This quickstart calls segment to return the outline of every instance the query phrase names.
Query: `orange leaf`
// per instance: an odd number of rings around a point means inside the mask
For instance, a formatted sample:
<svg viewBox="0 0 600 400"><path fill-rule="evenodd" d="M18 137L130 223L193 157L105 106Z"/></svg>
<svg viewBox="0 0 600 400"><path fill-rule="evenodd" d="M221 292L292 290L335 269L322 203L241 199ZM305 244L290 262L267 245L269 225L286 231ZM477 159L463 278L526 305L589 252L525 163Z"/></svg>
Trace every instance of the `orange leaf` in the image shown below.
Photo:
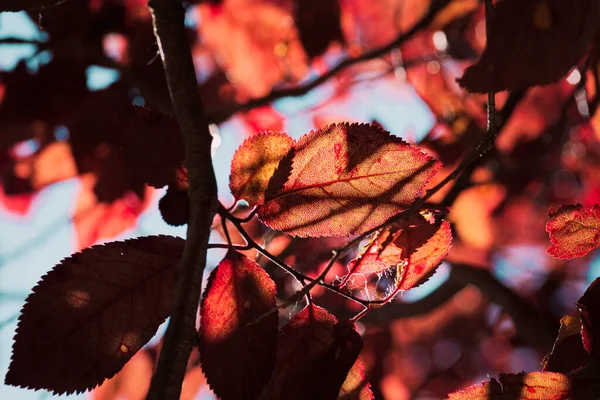
<svg viewBox="0 0 600 400"><path fill-rule="evenodd" d="M243 199L253 206L260 205L265 202L265 196L271 180L282 159L289 153L293 145L293 139L284 133L276 132L263 132L255 135L245 140L243 144L238 148L232 160L230 180L230 188L233 195L236 199Z"/></svg>
<svg viewBox="0 0 600 400"><path fill-rule="evenodd" d="M566 375L553 372L531 372L533 373L507 374L501 374L498 381L492 378L489 382L484 382L479 385L474 385L449 395L449 400L499 400L504 399L527 400L544 400L548 399L559 400L571 398L571 387L569 379Z"/></svg>
<svg viewBox="0 0 600 400"><path fill-rule="evenodd" d="M274 229L296 236L344 236L363 233L386 221L390 217L407 208L423 191L430 178L442 167L440 162L425 154L417 147L409 144L373 125L342 123L305 135L298 140L294 147L295 152L290 176L282 189L273 195L257 212L262 222Z"/></svg>
<svg viewBox="0 0 600 400"><path fill-rule="evenodd" d="M551 255L556 258L563 259L571 259L583 256L600 246L600 206L596 205L591 209L586 210L579 204L575 205L563 205L557 210L551 208L548 212L549 220L546 226L546 231L549 233L551 244L547 251Z"/></svg>
<svg viewBox="0 0 600 400"><path fill-rule="evenodd" d="M200 310L199 347L202 367L210 386L221 399L239 399L256 398L268 380L274 367L278 324L277 314L273 313L254 323L256 319L275 307L276 293L276 285L265 271L255 262L231 249L210 276Z"/></svg>
<svg viewBox="0 0 600 400"><path fill-rule="evenodd" d="M345 381L340 389L338 400L373 400L375 398L365 372L364 365L360 357L358 357L355 363L350 370Z"/></svg>
<svg viewBox="0 0 600 400"><path fill-rule="evenodd" d="M343 384L356 361L362 347L362 340L352 325L345 322L338 322L336 318L324 309L314 305L309 305L290 320L282 329L279 336L277 351L277 362L272 378L260 397L262 400L274 399L299 400L320 398L325 399L335 398L339 395Z"/></svg>
<svg viewBox="0 0 600 400"><path fill-rule="evenodd" d="M476 64L468 68L459 83L469 91L480 93L519 89L524 89L531 86L549 84L563 77L583 56L590 45L597 30L599 6L597 0L580 0L571 2L562 0L505 0L498 2L489 29L488 42L482 56Z"/></svg>
<svg viewBox="0 0 600 400"><path fill-rule="evenodd" d="M422 215L414 215L407 220L384 229L377 233L362 253L348 264L349 274L342 282L342 286L346 284L352 274L375 274L393 268L397 269L396 276L396 290L408 290L424 282L435 270L446 256L451 247L452 237L450 225L447 221L436 222L431 220L426 220Z"/></svg>
<svg viewBox="0 0 600 400"><path fill-rule="evenodd" d="M91 247L64 260L42 278L26 301L21 314L13 347L12 361L6 376L6 384L34 389L47 389L57 394L79 392L90 389L116 374L123 366L155 333L157 328L170 315L173 290L173 274L183 250L184 239L166 236L150 236L141 238Z"/></svg>

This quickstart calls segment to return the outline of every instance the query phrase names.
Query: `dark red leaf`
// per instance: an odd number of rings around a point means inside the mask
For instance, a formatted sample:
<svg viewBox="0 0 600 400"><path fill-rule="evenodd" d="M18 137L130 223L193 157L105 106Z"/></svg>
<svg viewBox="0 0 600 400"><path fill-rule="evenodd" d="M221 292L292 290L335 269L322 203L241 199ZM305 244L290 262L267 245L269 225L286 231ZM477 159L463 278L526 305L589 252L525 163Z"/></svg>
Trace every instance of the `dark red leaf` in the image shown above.
<svg viewBox="0 0 600 400"><path fill-rule="evenodd" d="M346 322L338 322L336 318L324 309L311 304L293 317L282 329L279 336L276 367L270 382L261 395L261 399L286 399L293 400L322 398L329 399L337 398L341 393L342 384L346 381L349 372L355 363L362 347L362 340L359 334L354 330L354 326Z"/></svg>
<svg viewBox="0 0 600 400"><path fill-rule="evenodd" d="M237 199L243 199L254 206L263 204L270 183L280 163L293 147L293 139L283 132L263 132L255 135L245 140L235 153L231 164L230 187L233 196Z"/></svg>
<svg viewBox="0 0 600 400"><path fill-rule="evenodd" d="M170 314L174 280L173 274L183 250L184 239L166 236L152 236L91 247L64 260L44 276L27 299L20 318L13 348L12 361L6 376L6 384L34 389L47 389L58 394L84 391L92 388L116 374L131 357L154 335L158 327Z"/></svg>
<svg viewBox="0 0 600 400"><path fill-rule="evenodd" d="M577 305L581 313L583 346L591 356L600 359L600 278L597 278L590 286L579 300Z"/></svg>
<svg viewBox="0 0 600 400"><path fill-rule="evenodd" d="M344 123L329 126L325 129L310 133L300 138L294 146L295 154L293 158L291 173L283 188L272 196L257 212L262 222L274 229L296 236L344 236L363 233L380 224L407 207L422 193L429 180L442 167L439 162L421 151L418 147L411 145L373 125Z"/></svg>
<svg viewBox="0 0 600 400"><path fill-rule="evenodd" d="M178 183L180 179L184 153L183 142L177 122L174 117L142 107L131 106L121 117L118 135L123 146L127 161L137 176L153 187L160 188L166 185Z"/></svg>
<svg viewBox="0 0 600 400"><path fill-rule="evenodd" d="M349 274L343 282L344 285L352 274L376 274L392 268L397 269L396 278L396 290L408 290L424 282L435 270L447 255L451 247L452 237L450 225L447 221L436 221L431 218L427 220L422 215L413 215L406 220L378 232L359 256L348 264Z"/></svg>
<svg viewBox="0 0 600 400"><path fill-rule="evenodd" d="M302 44L307 54L311 59L324 53L332 42L344 43L344 38L340 24L341 12L338 0L296 0L294 6L294 18Z"/></svg>
<svg viewBox="0 0 600 400"><path fill-rule="evenodd" d="M598 28L599 5L596 0L567 1L563 0L504 0L498 2L489 29L487 45L481 57L477 63L466 70L459 83L469 91L481 93L507 90L522 89L532 86L549 84L563 77L582 58L589 47Z"/></svg>
<svg viewBox="0 0 600 400"><path fill-rule="evenodd" d="M180 190L169 185L166 194L159 200L159 210L164 221L168 224L174 226L180 226L188 223L189 217L189 199L187 191Z"/></svg>
<svg viewBox="0 0 600 400"><path fill-rule="evenodd" d="M545 371L565 373L566 374L587 364L589 360L588 354L583 346L581 333L582 329L581 318L573 316L566 316L561 319L561 324L558 336L551 352L545 358L543 362L543 370Z"/></svg>
<svg viewBox="0 0 600 400"><path fill-rule="evenodd" d="M548 210L549 221L546 226L546 231L549 233L551 244L547 251L551 255L556 258L563 259L570 259L583 256L600 246L600 206L596 205L591 209L586 210L579 204L575 205L563 205L557 211L553 208Z"/></svg>
<svg viewBox="0 0 600 400"><path fill-rule="evenodd" d="M265 271L254 261L231 249L211 274L205 291L200 313L199 345L202 368L212 389L221 399L255 399L269 379L275 363L278 320L277 313L272 313L254 324L248 325L275 307L276 293L276 285Z"/></svg>
<svg viewBox="0 0 600 400"><path fill-rule="evenodd" d="M509 374L501 374L498 381L492 378L489 382L484 382L479 385L474 385L449 395L449 400L499 400L503 399L526 400L533 400L546 399L561 400L571 399L571 384L569 378L565 375L553 372L530 372L532 373Z"/></svg>

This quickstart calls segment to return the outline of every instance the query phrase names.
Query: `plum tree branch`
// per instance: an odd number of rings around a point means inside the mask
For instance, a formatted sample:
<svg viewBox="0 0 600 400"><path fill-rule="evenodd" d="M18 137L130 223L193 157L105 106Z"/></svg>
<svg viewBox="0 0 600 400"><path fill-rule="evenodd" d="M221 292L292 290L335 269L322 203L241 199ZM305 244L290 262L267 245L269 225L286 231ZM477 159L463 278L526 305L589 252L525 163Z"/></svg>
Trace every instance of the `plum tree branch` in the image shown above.
<svg viewBox="0 0 600 400"><path fill-rule="evenodd" d="M227 109L209 115L209 120L217 124L225 121L238 112L251 110L251 109L267 105L275 100L287 97L295 97L304 95L313 89L324 83L344 70L354 65L381 57L410 39L418 32L426 28L434 19L440 10L441 10L452 0L434 0L427 13L407 31L398 35L395 39L382 47L376 48L361 55L345 59L332 69L307 83L303 85L290 88L272 90L270 93L263 97L257 98L244 103L235 105Z"/></svg>
<svg viewBox="0 0 600 400"><path fill-rule="evenodd" d="M175 292L173 302L173 310L156 370L146 399L159 400L179 399L188 360L192 347L196 342L196 331L195 326L203 273L206 263L206 256L210 229L217 205L217 186L211 158L211 145L212 139L208 127L208 121L201 104L194 67L184 23L185 12L180 0L150 0L149 5L153 20L154 30L165 71L166 78L173 107L185 144L185 161L189 176L190 215L184 252L177 271Z"/></svg>

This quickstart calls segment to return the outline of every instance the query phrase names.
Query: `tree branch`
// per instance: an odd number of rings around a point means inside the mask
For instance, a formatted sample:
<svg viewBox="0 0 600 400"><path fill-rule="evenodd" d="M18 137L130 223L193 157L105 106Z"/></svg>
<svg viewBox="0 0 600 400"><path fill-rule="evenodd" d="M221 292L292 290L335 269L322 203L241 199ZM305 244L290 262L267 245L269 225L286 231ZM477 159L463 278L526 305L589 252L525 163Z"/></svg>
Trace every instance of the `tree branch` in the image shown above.
<svg viewBox="0 0 600 400"><path fill-rule="evenodd" d="M179 0L150 0L149 5L153 19L154 29L166 75L167 82L174 111L184 139L185 147L185 160L189 176L190 215L184 252L177 271L173 310L156 370L146 399L158 400L179 399L188 360L196 335L195 325L203 272L206 264L206 257L209 234L217 203L217 187L211 159L211 146L212 138L208 129L208 122L200 100L194 66L184 25L184 9Z"/></svg>
<svg viewBox="0 0 600 400"><path fill-rule="evenodd" d="M440 10L444 8L451 0L435 0L429 10L416 24L407 31L397 36L394 40L383 46L372 50L359 56L345 59L336 66L324 74L312 80L307 84L295 87L277 90L273 90L266 96L251 100L245 103L235 105L230 108L215 113L209 116L209 120L218 124L224 122L237 112L244 111L267 105L275 100L286 97L296 97L304 95L315 88L349 67L359 63L381 57L410 39L418 32L428 26Z"/></svg>
<svg viewBox="0 0 600 400"><path fill-rule="evenodd" d="M499 281L486 269L464 264L452 264L449 279L426 297L412 303L405 303L393 302L380 309L376 309L362 318L363 322L382 324L388 323L392 320L420 316L433 311L447 302L455 295L469 285L476 286L490 302L498 305L510 316L514 323L518 334L529 344L546 349L550 349L554 342L558 328L557 323L546 318L531 305ZM352 313L348 312L343 317L350 317Z"/></svg>

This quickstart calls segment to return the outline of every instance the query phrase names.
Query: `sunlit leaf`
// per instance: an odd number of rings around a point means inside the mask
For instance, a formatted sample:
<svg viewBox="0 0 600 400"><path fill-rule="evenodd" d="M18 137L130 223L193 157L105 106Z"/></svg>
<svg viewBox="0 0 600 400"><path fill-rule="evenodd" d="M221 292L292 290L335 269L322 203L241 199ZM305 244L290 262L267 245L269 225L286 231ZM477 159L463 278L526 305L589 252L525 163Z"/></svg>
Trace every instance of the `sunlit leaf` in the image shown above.
<svg viewBox="0 0 600 400"><path fill-rule="evenodd" d="M556 258L565 259L570 259L583 256L600 246L600 205L595 205L590 209L585 209L580 204L575 205L563 205L557 211L553 208L548 210L549 220L546 226L546 231L549 233L551 244L547 250L549 254Z"/></svg>
<svg viewBox="0 0 600 400"><path fill-rule="evenodd" d="M349 273L344 282L348 280L352 274L376 274L392 268L397 269L395 290L408 290L420 284L430 276L448 253L451 247L452 237L450 225L447 221L436 221L431 218L427 220L422 215L414 215L405 220L379 231L375 236L365 247L362 253L348 264Z"/></svg>
<svg viewBox="0 0 600 400"><path fill-rule="evenodd" d="M284 399L295 400L317 398L330 399L338 396L351 368L355 363L362 347L362 340L352 325L345 322L338 322L336 318L324 309L314 305L309 305L290 320L281 330L277 348L277 361L274 373L269 383L261 395L261 399Z"/></svg>
<svg viewBox="0 0 600 400"><path fill-rule="evenodd" d="M559 400L571 398L571 385L568 377L562 374L553 372L534 372L530 373L510 374L501 374L498 381L492 378L489 382L484 382L479 385L474 385L449 395L449 400L503 400L507 399L524 400L543 400L548 399Z"/></svg>
<svg viewBox="0 0 600 400"><path fill-rule="evenodd" d="M243 144L238 148L232 160L230 180L230 188L233 195L236 199L243 199L253 206L260 205L265 202L265 197L271 179L283 158L289 153L293 145L293 139L284 133L278 132L266 132L257 134L245 140Z"/></svg>
<svg viewBox="0 0 600 400"><path fill-rule="evenodd" d="M600 359L600 278L597 278L590 286L579 300L577 305L581 313L582 331L583 345L589 354L597 359Z"/></svg>
<svg viewBox="0 0 600 400"><path fill-rule="evenodd" d="M474 65L468 68L459 83L469 91L482 93L510 89L523 89L531 86L549 84L566 75L569 71L582 57L590 45L598 26L599 3L595 0L580 0L572 2L561 0L504 0L498 2L492 18L486 47L479 61Z"/></svg>
<svg viewBox="0 0 600 400"><path fill-rule="evenodd" d="M296 142L291 174L283 188L269 199L257 212L262 222L272 228L294 236L344 236L363 233L375 227L409 206L423 191L429 180L442 167L439 162L421 151L418 147L411 145L373 125L341 123L305 135Z"/></svg>
<svg viewBox="0 0 600 400"><path fill-rule="evenodd" d="M582 338L582 324L581 319L577 316L566 316L561 319L561 324L558 335L551 352L545 357L542 365L544 371L558 372L566 374L588 363L589 356L583 345Z"/></svg>
<svg viewBox="0 0 600 400"><path fill-rule="evenodd" d="M55 393L81 392L92 388L116 374L131 357L154 335L158 327L170 314L175 268L183 251L184 239L166 236L152 236L91 247L64 260L44 276L27 299L20 318L13 348L12 361L6 376L6 384L34 389L48 389Z"/></svg>
<svg viewBox="0 0 600 400"><path fill-rule="evenodd" d="M142 179L151 186L158 188L171 184L177 184L181 175L182 164L184 159L184 151L183 142L177 122L174 117L143 107L133 106L121 116L118 135L119 139L123 146L128 163L138 177Z"/></svg>
<svg viewBox="0 0 600 400"><path fill-rule="evenodd" d="M231 250L211 274L206 289L200 311L199 345L202 367L210 386L219 397L225 399L249 399L256 398L268 380L274 367L278 324L277 313L273 313L256 322L255 320L275 307L276 291L275 284L265 271L255 262L241 254Z"/></svg>
<svg viewBox="0 0 600 400"><path fill-rule="evenodd" d="M355 363L350 370L340 390L338 398L340 400L374 400L374 395L371 389L371 386L366 375L364 365L360 357L358 357Z"/></svg>

